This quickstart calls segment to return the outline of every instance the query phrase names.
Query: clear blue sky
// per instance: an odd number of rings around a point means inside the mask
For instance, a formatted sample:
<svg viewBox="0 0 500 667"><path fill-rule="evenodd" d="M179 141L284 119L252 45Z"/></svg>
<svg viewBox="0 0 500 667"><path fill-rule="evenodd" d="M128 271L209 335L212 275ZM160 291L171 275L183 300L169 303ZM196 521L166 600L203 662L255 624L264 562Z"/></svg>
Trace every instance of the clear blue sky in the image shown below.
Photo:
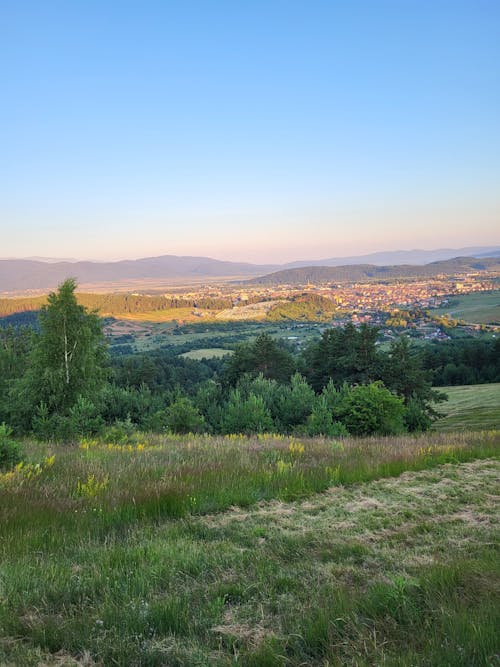
<svg viewBox="0 0 500 667"><path fill-rule="evenodd" d="M0 107L0 256L119 258L174 253L263 261L329 257L385 249L500 244L500 2L496 0L120 0L2 1L0 8L0 65L2 100Z"/></svg>

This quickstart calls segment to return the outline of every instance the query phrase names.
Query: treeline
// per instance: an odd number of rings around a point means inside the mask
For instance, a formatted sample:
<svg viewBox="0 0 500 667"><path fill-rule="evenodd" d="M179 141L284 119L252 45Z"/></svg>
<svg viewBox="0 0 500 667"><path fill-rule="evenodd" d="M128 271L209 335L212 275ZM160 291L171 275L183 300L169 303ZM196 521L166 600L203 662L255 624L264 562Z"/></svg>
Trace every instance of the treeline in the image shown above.
<svg viewBox="0 0 500 667"><path fill-rule="evenodd" d="M421 353L422 367L432 372L434 386L443 386L488 383L500 382L500 338L493 340L460 339L430 343L423 348Z"/></svg>
<svg viewBox="0 0 500 667"><path fill-rule="evenodd" d="M161 312L185 308L197 308L203 310L223 310L257 303L267 300L260 295L249 295L243 300L234 300L229 297L174 298L161 295L107 294L82 293L76 293L77 302L91 311L95 311L104 316L118 314L136 314L152 312ZM291 298L291 300L274 305L269 312L266 318L272 321L291 320L326 321L331 319L335 312L335 305L331 300L320 295L308 294L300 294ZM0 299L0 318L19 316L27 312L35 312L47 304L47 296L37 296L35 297L9 298Z"/></svg>
<svg viewBox="0 0 500 667"><path fill-rule="evenodd" d="M228 298L216 297L202 297L198 299L173 298L160 295L104 294L82 293L76 294L77 302L89 310L96 310L103 314L135 314L156 311L163 311L171 309L188 308L212 309L217 310L231 308L232 300ZM22 312L39 310L43 306L47 304L47 296L38 296L36 297L8 298L0 299L0 317Z"/></svg>

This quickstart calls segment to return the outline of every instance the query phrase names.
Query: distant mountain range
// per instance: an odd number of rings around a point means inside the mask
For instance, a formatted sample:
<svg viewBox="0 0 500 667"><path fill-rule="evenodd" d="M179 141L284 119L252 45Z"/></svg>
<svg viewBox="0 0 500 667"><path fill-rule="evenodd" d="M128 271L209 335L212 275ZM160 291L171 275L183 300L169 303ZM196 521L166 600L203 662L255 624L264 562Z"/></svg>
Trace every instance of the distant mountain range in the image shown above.
<svg viewBox="0 0 500 667"><path fill-rule="evenodd" d="M440 261L458 257L491 258L500 258L500 246L455 249L396 251L377 253L364 256L293 262L285 265L257 264L222 261L204 257L166 255L157 257L109 262L60 260L50 258L10 259L0 260L0 293L53 289L67 277L75 277L81 286L106 285L112 290L113 284L147 280L166 281L176 279L193 280L221 278L251 278L263 276L254 282L261 284L270 284L274 282L303 282L321 280L320 276L326 276L324 280L359 280L376 277L409 277L415 275L434 275L441 270L452 270L452 265L439 267ZM340 270L332 273L327 270L336 267Z"/></svg>
<svg viewBox="0 0 500 667"><path fill-rule="evenodd" d="M441 275L451 276L465 272L500 271L500 258L472 258L456 258L443 261L434 262L424 265L400 265L378 266L371 264L357 264L341 266L312 266L286 269L246 281L255 285L303 285L308 283L341 282L361 282L369 280L380 280L404 278L429 278Z"/></svg>
<svg viewBox="0 0 500 667"><path fill-rule="evenodd" d="M381 266L406 264L419 265L461 257L500 257L500 246L487 247L468 247L457 249L451 249L421 250L423 249L378 252L364 255L348 257L340 257L318 260L304 260L292 262L283 266L284 269L312 266L344 266L354 264L368 264Z"/></svg>
<svg viewBox="0 0 500 667"><path fill-rule="evenodd" d="M74 262L51 262L23 259L14 259L0 260L0 292L19 291L33 289L52 289L68 277L75 277L80 285L102 283L113 283L127 281L181 279L192 279L222 277L239 277L260 275L278 269L278 265L258 265L217 260L203 257L184 257L168 255L158 257L112 262L92 262L88 261Z"/></svg>

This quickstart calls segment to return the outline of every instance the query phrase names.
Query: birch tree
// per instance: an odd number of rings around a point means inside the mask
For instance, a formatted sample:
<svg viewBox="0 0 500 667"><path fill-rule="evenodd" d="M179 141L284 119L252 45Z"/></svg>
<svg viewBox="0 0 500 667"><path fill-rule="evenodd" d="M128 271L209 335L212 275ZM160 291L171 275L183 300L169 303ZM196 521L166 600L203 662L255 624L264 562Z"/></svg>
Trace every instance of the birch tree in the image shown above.
<svg viewBox="0 0 500 667"><path fill-rule="evenodd" d="M75 296L76 282L73 278L69 278L60 285L57 291L49 294L47 305L42 308L39 314L40 332L36 340L31 359L31 367L25 388L30 395L28 402L38 405L43 402L51 412L63 413L74 405L79 396L91 397L101 385L105 378L106 354L104 338L99 317L95 312L90 312L83 306L78 304Z"/></svg>

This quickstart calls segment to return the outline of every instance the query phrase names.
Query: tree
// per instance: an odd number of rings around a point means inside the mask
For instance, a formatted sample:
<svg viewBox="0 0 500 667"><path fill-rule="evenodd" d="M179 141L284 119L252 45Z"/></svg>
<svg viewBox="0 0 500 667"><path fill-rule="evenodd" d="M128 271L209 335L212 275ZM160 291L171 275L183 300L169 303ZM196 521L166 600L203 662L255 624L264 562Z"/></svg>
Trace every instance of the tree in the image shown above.
<svg viewBox="0 0 500 667"><path fill-rule="evenodd" d="M311 387L299 373L295 373L291 379L290 385L281 385L277 394L276 404L274 410L280 430L286 432L290 432L299 425L305 422L312 409L315 402L315 393ZM272 407L270 412L273 413Z"/></svg>
<svg viewBox="0 0 500 667"><path fill-rule="evenodd" d="M60 285L57 291L49 294L48 304L41 309L39 316L40 332L35 338L30 358L30 369L20 381L18 388L18 395L25 409L25 417L31 418L35 407L42 403L47 407L49 414L67 415L81 397L92 399L105 381L107 356L105 342L100 321L96 312L90 312L83 306L78 304L75 296L76 282L73 278L69 278Z"/></svg>
<svg viewBox="0 0 500 667"><path fill-rule="evenodd" d="M317 399L307 420L306 431L309 436L345 436L349 435L348 430L342 422L334 421L333 414L324 395L320 395Z"/></svg>
<svg viewBox="0 0 500 667"><path fill-rule="evenodd" d="M205 420L198 410L187 397L180 396L177 400L172 403L167 409L167 427L174 433L181 434L202 432L205 425Z"/></svg>
<svg viewBox="0 0 500 667"><path fill-rule="evenodd" d="M225 380L227 384L235 386L240 378L247 373L255 377L261 374L266 378L276 380L280 382L288 382L294 371L294 363L292 355L280 346L273 338L264 332L258 336L253 343L240 344L236 349L234 355L228 360L225 375Z"/></svg>
<svg viewBox="0 0 500 667"><path fill-rule="evenodd" d="M237 389L231 392L229 399L225 406L222 423L222 431L225 433L240 433L251 434L265 432L273 432L274 426L271 415L262 398L252 393L246 399L242 399L240 391Z"/></svg>
<svg viewBox="0 0 500 667"><path fill-rule="evenodd" d="M348 323L344 328L328 329L323 332L321 339L317 343L313 343L305 353L305 358L308 379L315 391L320 392L332 379L336 386L340 386L345 382L351 384L372 382L380 377L380 366L382 358L376 347L378 329L362 324L358 330L352 323Z"/></svg>
<svg viewBox="0 0 500 667"><path fill-rule="evenodd" d="M0 422L4 420L10 420L12 407L12 398L11 393L13 388L26 371L31 343L32 331L27 327L15 328L11 326L5 328L0 326Z"/></svg>
<svg viewBox="0 0 500 667"><path fill-rule="evenodd" d="M421 357L412 350L409 339L403 336L393 343L389 355L386 359L383 377L385 385L392 391L402 397L408 409L405 421L410 431L426 430L431 426L432 420L438 416L432 404L446 400L446 394L432 389L431 378L432 373L423 369Z"/></svg>
<svg viewBox="0 0 500 667"><path fill-rule="evenodd" d="M345 425L350 433L354 435L389 435L401 433L405 431L404 417L405 411L403 400L390 392L381 382L375 382L368 385L361 385L353 387L343 398L338 411L339 418Z"/></svg>

